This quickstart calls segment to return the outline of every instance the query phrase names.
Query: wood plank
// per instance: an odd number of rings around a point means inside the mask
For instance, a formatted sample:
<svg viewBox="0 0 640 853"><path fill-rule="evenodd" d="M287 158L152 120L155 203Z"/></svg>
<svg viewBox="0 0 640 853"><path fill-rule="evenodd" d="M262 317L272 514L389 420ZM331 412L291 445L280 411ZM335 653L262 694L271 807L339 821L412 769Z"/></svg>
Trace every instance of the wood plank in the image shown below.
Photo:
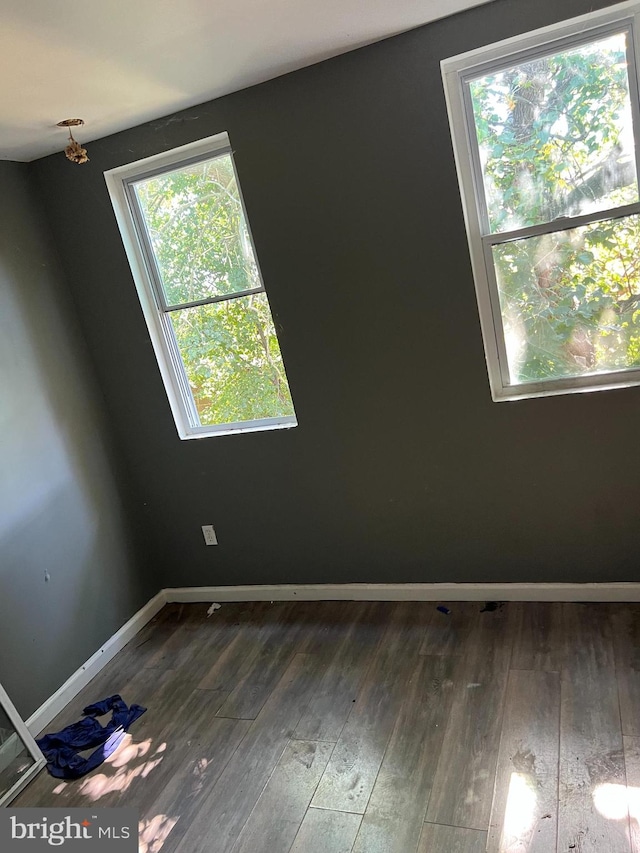
<svg viewBox="0 0 640 853"><path fill-rule="evenodd" d="M177 697L173 707L173 716L171 717L169 708L161 715L164 725L160 732L160 737L165 740L170 739L180 743L187 747L206 739L208 732L215 719L216 704L211 702L209 690L192 689Z"/></svg>
<svg viewBox="0 0 640 853"><path fill-rule="evenodd" d="M623 736L627 790L627 802L629 815L632 853L640 853L640 738ZM617 790L610 790L609 805L612 816L620 812L621 791Z"/></svg>
<svg viewBox="0 0 640 853"><path fill-rule="evenodd" d="M209 617L207 604L184 606L179 625L162 646L154 654L147 658L146 666L158 669L188 669L195 681L202 679L211 667L216 658L233 640L245 625L258 623L263 617L263 603L226 603Z"/></svg>
<svg viewBox="0 0 640 853"><path fill-rule="evenodd" d="M460 655L464 653L465 646L476 620L477 615L483 605L479 602L435 602L432 606L429 622L421 649L419 654L430 655ZM446 614L436 610L438 606L446 607L451 613Z"/></svg>
<svg viewBox="0 0 640 853"><path fill-rule="evenodd" d="M354 847L354 853L405 853L416 849L421 833L453 696L452 659L441 656L421 656L407 688L400 712L369 801Z"/></svg>
<svg viewBox="0 0 640 853"><path fill-rule="evenodd" d="M167 669L175 669L183 667L190 659L190 648L193 637L204 627L210 630L211 626L207 624L207 604L199 604L192 608L181 605L172 605L172 610L166 618L166 629L172 629L158 637L153 634L140 637L136 652L139 662L148 668Z"/></svg>
<svg viewBox="0 0 640 853"><path fill-rule="evenodd" d="M386 601L366 602L344 601L311 602L316 606L310 617L307 635L297 651L301 653L324 657L326 652L331 659L339 651L346 633L350 630L355 614L361 606L373 603L376 607L371 623L371 629L381 636L389 622L395 609L396 603Z"/></svg>
<svg viewBox="0 0 640 853"><path fill-rule="evenodd" d="M162 853L175 853L193 821L201 811L213 788L251 727L252 721L212 717L206 731L206 736L196 737L182 752L182 761L178 768L172 772L155 800L140 811L142 824L152 828L158 820L165 821L164 831L167 836L162 844ZM137 797L128 803L138 802Z"/></svg>
<svg viewBox="0 0 640 853"><path fill-rule="evenodd" d="M628 820L613 821L604 816L594 803L600 796L603 785L625 785L625 770L609 607L602 605L564 604L563 609L563 622L565 634L565 662L561 684L561 731L559 777L558 851L578 849L581 853L630 853Z"/></svg>
<svg viewBox="0 0 640 853"><path fill-rule="evenodd" d="M509 853L516 850L531 853L548 853L555 850L557 825L559 738L560 718L560 673L537 671L512 671L509 676L504 718L498 758L495 788L487 846L488 853Z"/></svg>
<svg viewBox="0 0 640 853"><path fill-rule="evenodd" d="M314 807L364 813L388 742L393 730L406 686L415 668L416 660L423 638L428 616L428 602L399 602L392 611L390 621L347 722L341 734L331 759L312 802Z"/></svg>
<svg viewBox="0 0 640 853"><path fill-rule="evenodd" d="M114 693L149 707L113 760L78 782L65 783L41 773L14 802L14 806L101 806L125 803L141 810L144 837L165 853L229 853L243 831L256 839L274 830L269 849L288 844L312 785L295 782L290 795L277 781L296 742L290 739L306 725L321 725L332 714L326 695L358 700L336 715L334 732L342 715L350 714L338 743L343 762L337 777L329 760L321 784L333 773L340 811L309 808L291 849L300 853L350 853L354 843L369 853L376 853L376 834L366 843L369 822L377 815L385 852L417 853L411 828L430 799L418 853L476 853L477 845L495 850L497 828L504 829L511 772L518 766L526 782L536 778L536 810L552 788L549 756L544 755L544 732L551 727L553 667L561 666L561 752L560 801L557 812L561 853L640 853L640 736L622 736L616 697L617 684L626 731L635 731L640 697L640 605L544 605L506 604L499 611L483 613L475 602L465 637L457 641L429 631L437 614L447 626L449 617L435 613L433 603L380 603L369 623L361 614L373 605L349 602L295 603L272 609L270 604L226 605L207 620L203 604L172 608L151 624L84 689L49 728L52 732L78 719L83 706ZM242 678L249 693L257 656L246 669L233 671L229 659L241 660L240 632L254 643L286 611L297 654L254 721L218 718L215 714ZM451 667L452 703L429 799L429 756L437 753L435 729L429 729L423 715L429 713L428 674L435 665ZM528 853L554 853L552 818L543 818L527 844ZM483 831L490 825L483 804L492 798L494 775L496 783L490 840ZM196 687L211 671L218 671L211 690ZM313 717L312 700L325 701L326 713ZM352 693L358 668L353 654L367 674ZM442 813L439 823L462 825L434 827L428 811ZM350 784L355 792L363 784L362 800L347 800ZM527 674L514 670L525 662L536 670ZM343 670L355 680L339 687ZM363 642L375 648L369 659L360 646ZM515 638L508 683L509 648ZM346 812L366 806L365 816Z"/></svg>
<svg viewBox="0 0 640 853"><path fill-rule="evenodd" d="M640 737L640 604L621 604L611 608L614 647L623 735L634 737Z"/></svg>
<svg viewBox="0 0 640 853"><path fill-rule="evenodd" d="M272 605L262 630L254 631L249 638L242 634L239 651L242 655L237 682L218 710L218 716L250 719L255 718L292 660L301 641L306 636L307 620L311 611L318 606L315 602L286 602ZM211 679L211 671L207 679Z"/></svg>
<svg viewBox="0 0 640 853"><path fill-rule="evenodd" d="M287 671L256 719L251 725L245 737L193 820L177 849L182 853L200 853L214 849L218 853L227 853L231 850L299 721L317 684L318 678L324 674L313 656L297 654Z"/></svg>
<svg viewBox="0 0 640 853"><path fill-rule="evenodd" d="M359 814L313 808L309 808L294 843L289 853L350 853L362 818Z"/></svg>
<svg viewBox="0 0 640 853"><path fill-rule="evenodd" d="M417 853L485 853L486 832L464 828L433 824L425 824L418 848ZM547 853L553 853L552 849Z"/></svg>
<svg viewBox="0 0 640 853"><path fill-rule="evenodd" d="M160 654L175 632L180 626L184 610L182 605L176 604L167 604L141 630L125 647L119 654L120 664L134 660L137 667L147 666L152 658ZM193 618L190 613L189 618ZM168 666L164 668L172 668Z"/></svg>
<svg viewBox="0 0 640 853"><path fill-rule="evenodd" d="M286 605L282 602L276 605L260 602L261 607L256 611L247 611L247 617L231 626L231 630L218 641L209 646L207 655L209 666L207 671L198 684L199 688L212 691L212 701L219 699L218 709L235 688L251 671L262 645L284 613ZM230 636L230 641L225 640Z"/></svg>
<svg viewBox="0 0 640 853"><path fill-rule="evenodd" d="M383 635L383 616L389 609L379 602L356 603L349 609L350 617L335 626L331 638L335 646L333 657L319 686L297 728L294 737L304 740L316 740L336 742L350 713L372 657Z"/></svg>
<svg viewBox="0 0 640 853"><path fill-rule="evenodd" d="M271 853L287 853L292 845L313 795L333 749L333 744L293 740L286 748L233 848L233 853L255 853L263 848Z"/></svg>
<svg viewBox="0 0 640 853"><path fill-rule="evenodd" d="M513 636L513 609L507 606L492 612L478 612L465 654L456 665L453 676L455 684L453 702L427 812L427 822L485 830L488 826L493 795L494 777L497 760L504 702Z"/></svg>
<svg viewBox="0 0 640 853"><path fill-rule="evenodd" d="M228 650L244 631L255 631L262 621L269 618L265 608L270 605L264 602L250 602L241 607L237 603L225 604L199 625L186 625L181 635L185 644L184 655L177 653L174 659L177 668L187 668L199 685L211 671L219 660L227 660ZM218 705L222 704L236 684L237 678L242 676L236 672L236 677L232 675L221 683L211 685L211 700L220 699Z"/></svg>
<svg viewBox="0 0 640 853"><path fill-rule="evenodd" d="M517 622L511 667L516 670L535 670L560 672L562 665L563 648L562 639L562 604L553 602L520 602L509 605L517 611Z"/></svg>

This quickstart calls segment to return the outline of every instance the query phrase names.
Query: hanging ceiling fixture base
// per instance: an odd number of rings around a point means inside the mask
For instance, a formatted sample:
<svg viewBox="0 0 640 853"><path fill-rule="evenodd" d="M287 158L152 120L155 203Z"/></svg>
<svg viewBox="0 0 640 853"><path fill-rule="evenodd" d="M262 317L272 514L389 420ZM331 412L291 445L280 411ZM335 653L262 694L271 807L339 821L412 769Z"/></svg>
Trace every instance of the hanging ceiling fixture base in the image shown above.
<svg viewBox="0 0 640 853"><path fill-rule="evenodd" d="M57 123L57 127L69 128L69 143L64 150L66 157L71 161L80 164L86 163L89 159L87 155L86 149L81 146L74 138L70 128L84 125L84 120L79 118L68 118Z"/></svg>

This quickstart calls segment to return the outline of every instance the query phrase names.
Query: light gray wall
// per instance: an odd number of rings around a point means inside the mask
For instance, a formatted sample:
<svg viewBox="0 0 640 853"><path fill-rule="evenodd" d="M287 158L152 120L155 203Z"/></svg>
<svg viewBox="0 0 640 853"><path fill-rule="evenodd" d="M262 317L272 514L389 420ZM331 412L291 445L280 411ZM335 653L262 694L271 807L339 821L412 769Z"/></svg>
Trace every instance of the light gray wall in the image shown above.
<svg viewBox="0 0 640 853"><path fill-rule="evenodd" d="M41 217L39 199L34 195L26 165L0 161L0 680L24 717L30 714L158 589L143 580L135 544L128 531L122 502L114 478L118 463L102 419L102 403L92 375L85 344L79 333L48 231Z"/></svg>
<svg viewBox="0 0 640 853"><path fill-rule="evenodd" d="M148 543L162 585L309 582L555 581L638 580L640 484L640 388L495 404L491 400L440 73L440 59L607 4L607 0L499 0L179 114L89 144L90 163L76 168L59 153L34 165L114 428L155 540ZM225 130L230 134L256 247L276 320L299 422L296 429L184 441L178 439L106 190L102 171ZM199 529L206 522L215 524L221 545L206 548Z"/></svg>

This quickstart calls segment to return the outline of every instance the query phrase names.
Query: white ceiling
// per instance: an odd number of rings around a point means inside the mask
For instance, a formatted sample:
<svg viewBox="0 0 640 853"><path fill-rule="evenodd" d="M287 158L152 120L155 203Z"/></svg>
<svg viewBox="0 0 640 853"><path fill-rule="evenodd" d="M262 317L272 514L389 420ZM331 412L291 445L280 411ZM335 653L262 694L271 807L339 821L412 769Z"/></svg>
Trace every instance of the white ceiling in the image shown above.
<svg viewBox="0 0 640 853"><path fill-rule="evenodd" d="M87 124L76 133L79 142L86 142L243 88L479 4L488 0L104 0L79 3L75 0L0 0L0 159L29 161L65 148L67 131L55 127L56 122L67 117L83 117Z"/></svg>

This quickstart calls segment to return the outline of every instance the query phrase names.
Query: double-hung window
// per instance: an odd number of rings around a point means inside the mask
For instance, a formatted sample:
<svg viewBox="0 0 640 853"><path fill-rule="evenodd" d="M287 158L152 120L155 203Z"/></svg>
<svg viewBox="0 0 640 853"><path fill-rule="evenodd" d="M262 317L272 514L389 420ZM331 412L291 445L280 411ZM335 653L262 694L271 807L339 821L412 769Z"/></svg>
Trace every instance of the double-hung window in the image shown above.
<svg viewBox="0 0 640 853"><path fill-rule="evenodd" d="M108 172L105 176L155 352L180 437L185 438L295 426L296 418L274 323L254 251L228 137L224 133Z"/></svg>
<svg viewBox="0 0 640 853"><path fill-rule="evenodd" d="M493 400L513 399L640 384L640 199L638 187L640 138L637 65L638 3L627 3L443 61L442 69Z"/></svg>

